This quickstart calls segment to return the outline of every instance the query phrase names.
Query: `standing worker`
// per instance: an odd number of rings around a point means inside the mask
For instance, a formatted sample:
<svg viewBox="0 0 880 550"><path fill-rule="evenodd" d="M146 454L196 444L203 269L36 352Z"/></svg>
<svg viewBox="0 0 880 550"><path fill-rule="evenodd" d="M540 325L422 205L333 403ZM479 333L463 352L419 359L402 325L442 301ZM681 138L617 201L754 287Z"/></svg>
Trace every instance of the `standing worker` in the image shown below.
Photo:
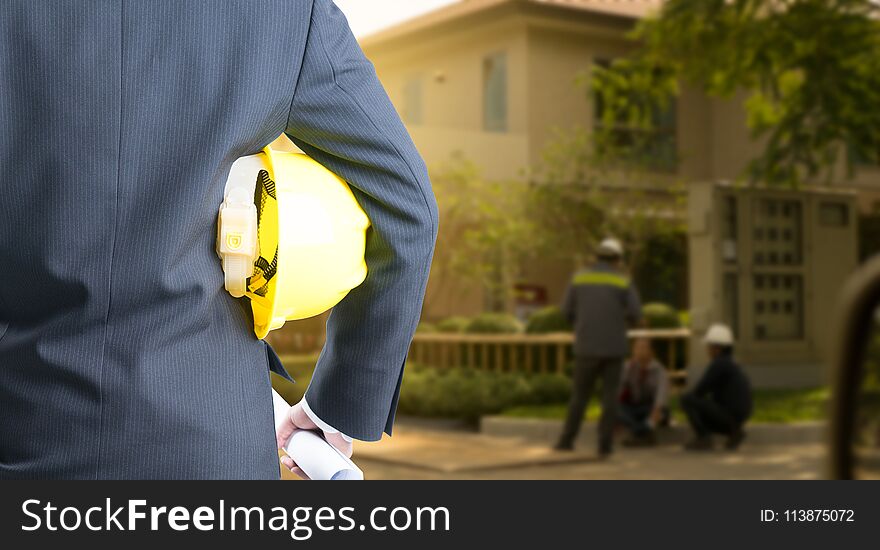
<svg viewBox="0 0 880 550"><path fill-rule="evenodd" d="M0 295L0 478L170 478L279 479L278 451L295 428L314 429L349 457L352 439L375 441L392 428L405 358L420 314L438 223L436 206L424 164L340 10L329 0L238 2L6 0L0 4ZM233 161L256 153L284 133L304 152L346 182L372 224L365 238L366 278L334 308L327 322L327 340L304 399L289 409L285 425L275 433L269 369L282 371L272 350L255 337L250 307L224 290L224 273L216 255L218 211Z"/></svg>
<svg viewBox="0 0 880 550"><path fill-rule="evenodd" d="M609 238L602 241L596 252L597 260L593 266L575 274L566 292L563 305L564 314L573 326L575 334L574 355L573 391L563 431L555 448L559 450L572 450L596 381L602 378L602 412L599 424L598 454L603 458L611 453L613 431L616 420L619 383L623 362L629 351L627 329L637 324L641 318L641 306L638 293L622 270L623 248L618 240Z"/></svg>
<svg viewBox="0 0 880 550"><path fill-rule="evenodd" d="M730 328L722 324L715 324L710 327L704 339L711 362L694 389L681 397L681 405L696 436L684 446L689 450L707 450L713 448L712 433L718 433L727 436L725 447L729 450L736 450L745 438L743 427L752 412L752 396L751 385L747 376L733 358L734 337Z"/></svg>

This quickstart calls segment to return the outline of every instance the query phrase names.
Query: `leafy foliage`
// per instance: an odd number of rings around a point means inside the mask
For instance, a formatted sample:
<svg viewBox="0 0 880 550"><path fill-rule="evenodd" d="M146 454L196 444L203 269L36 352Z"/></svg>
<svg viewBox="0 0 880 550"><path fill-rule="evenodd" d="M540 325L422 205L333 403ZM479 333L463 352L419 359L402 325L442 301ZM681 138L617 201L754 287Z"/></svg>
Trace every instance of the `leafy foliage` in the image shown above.
<svg viewBox="0 0 880 550"><path fill-rule="evenodd" d="M648 303L643 305L642 314L648 328L655 329L679 328L681 324L679 315L675 308L663 303Z"/></svg>
<svg viewBox="0 0 880 550"><path fill-rule="evenodd" d="M523 332L523 327L520 321L513 315L501 313L483 313L473 318L464 331L470 334L508 334Z"/></svg>
<svg viewBox="0 0 880 550"><path fill-rule="evenodd" d="M436 323L436 331L443 333L461 333L465 331L466 327L470 324L471 320L469 318L461 316L454 316L442 320Z"/></svg>
<svg viewBox="0 0 880 550"><path fill-rule="evenodd" d="M658 16L643 20L633 35L644 44L633 58L617 61L609 68L597 67L592 85L608 107L609 120L622 120L648 128L657 106L676 93L680 79L716 97L730 97L744 90L746 94L747 123L754 137L763 139L762 153L750 163L747 176L753 181L769 184L795 186L806 180L831 179L842 152L849 147L855 154L845 158L852 174L854 157L877 161L880 143L880 6L871 0L667 0Z"/></svg>
<svg viewBox="0 0 880 550"><path fill-rule="evenodd" d="M566 402L570 391L570 380L563 375L536 375L528 376L516 373L495 373L463 368L457 368L444 370L411 366L405 372L399 403L399 413L417 416L455 418L474 421L485 415L498 413L505 409L521 405L536 405Z"/></svg>
<svg viewBox="0 0 880 550"><path fill-rule="evenodd" d="M570 391L570 379L564 375L548 374L497 373L464 368L438 369L409 364L405 368L399 404L399 413L417 416L457 418L473 421L486 414L494 414L508 408L523 405L539 405L566 402ZM303 397L314 370L317 356L282 356L282 363L296 380L294 384L272 373L272 386L290 403L296 403Z"/></svg>
<svg viewBox="0 0 880 550"><path fill-rule="evenodd" d="M544 150L542 161L534 167L532 191L527 212L539 230L533 243L536 251L542 257L569 260L574 268L586 265L597 242L607 236L615 236L623 241L629 264L642 265L650 262L648 247L651 243L675 240L684 230L683 220L676 214L683 209L686 195L683 185L669 179L668 174L656 174L652 169L651 154L645 151L637 153L635 143L615 145L602 129L592 132L576 127L567 131L559 131ZM661 202L653 191L659 182L665 191Z"/></svg>
<svg viewBox="0 0 880 550"><path fill-rule="evenodd" d="M462 156L456 154L451 160L432 169L432 182L443 222L436 246L431 276L434 285L426 301L444 299L445 293L462 290L453 288L457 280L486 289L491 309L504 311L511 300L511 292L522 265L533 254L536 228L525 210L529 200L529 187L523 182L490 181L483 178L475 164Z"/></svg>
<svg viewBox="0 0 880 550"><path fill-rule="evenodd" d="M572 330L572 326L568 321L559 307L555 306L548 306L533 313L529 318L525 332L531 334L541 334L559 332L568 332Z"/></svg>

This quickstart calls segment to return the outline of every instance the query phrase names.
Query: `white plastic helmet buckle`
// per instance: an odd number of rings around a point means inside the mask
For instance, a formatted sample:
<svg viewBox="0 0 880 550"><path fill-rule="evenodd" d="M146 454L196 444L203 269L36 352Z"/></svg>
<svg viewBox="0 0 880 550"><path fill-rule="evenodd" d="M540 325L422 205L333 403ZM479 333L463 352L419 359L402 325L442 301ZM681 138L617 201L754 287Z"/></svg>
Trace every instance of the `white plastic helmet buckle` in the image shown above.
<svg viewBox="0 0 880 550"><path fill-rule="evenodd" d="M253 201L256 178L256 173L247 174L248 170L242 170L243 166L233 167L225 191L225 201L220 205L217 248L217 252L221 259L225 277L225 288L232 296L237 298L245 295L247 287L247 279L254 273L254 264L258 251L257 228L257 210Z"/></svg>

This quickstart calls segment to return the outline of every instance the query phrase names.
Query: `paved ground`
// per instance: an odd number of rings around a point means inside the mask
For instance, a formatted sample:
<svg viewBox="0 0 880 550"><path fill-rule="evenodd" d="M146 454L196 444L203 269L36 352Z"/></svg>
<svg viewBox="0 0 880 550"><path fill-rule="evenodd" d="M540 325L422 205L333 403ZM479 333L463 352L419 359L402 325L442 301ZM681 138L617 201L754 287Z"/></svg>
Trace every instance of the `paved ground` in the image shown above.
<svg viewBox="0 0 880 550"><path fill-rule="evenodd" d="M813 479L821 477L824 453L823 445L813 443L791 444L784 445L746 444L736 453L717 451L696 454L683 451L679 445L667 445L651 449L620 449L608 460L598 461L591 448L569 454L553 451L542 445L535 445L518 438L492 437L463 431L430 429L423 426L401 425L395 429L395 435L377 444L357 443L354 459L364 471L367 479Z"/></svg>

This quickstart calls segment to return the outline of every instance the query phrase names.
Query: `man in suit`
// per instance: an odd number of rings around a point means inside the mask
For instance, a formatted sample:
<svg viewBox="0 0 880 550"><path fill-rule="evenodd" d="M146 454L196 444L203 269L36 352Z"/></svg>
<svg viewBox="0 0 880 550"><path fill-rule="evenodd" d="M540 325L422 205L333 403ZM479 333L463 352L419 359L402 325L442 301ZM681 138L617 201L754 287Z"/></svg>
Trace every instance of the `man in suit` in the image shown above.
<svg viewBox="0 0 880 550"><path fill-rule="evenodd" d="M418 320L437 229L437 212L425 166L342 15L331 0L280 0L267 2L85 1L13 0L0 5L0 400L0 478L279 478L277 448L286 433L274 434L269 369L280 370L274 353L253 336L249 307L224 291L222 270L214 251L217 211L231 164L241 156L256 153L283 132L305 152L347 181L372 223L365 250L369 274L333 311L327 325L327 340L304 400L289 411L290 425L323 430L330 440L350 455L350 438L372 441L391 431L406 352Z"/></svg>
<svg viewBox="0 0 880 550"><path fill-rule="evenodd" d="M596 381L602 378L602 412L599 426L598 455L604 458L612 452L612 437L617 415L617 404L622 364L629 351L627 330L641 319L641 307L638 292L622 271L623 248L618 240L611 238L602 241L596 252L597 260L593 266L575 274L566 292L562 310L575 331L573 390L563 431L555 448L564 451L572 450Z"/></svg>

